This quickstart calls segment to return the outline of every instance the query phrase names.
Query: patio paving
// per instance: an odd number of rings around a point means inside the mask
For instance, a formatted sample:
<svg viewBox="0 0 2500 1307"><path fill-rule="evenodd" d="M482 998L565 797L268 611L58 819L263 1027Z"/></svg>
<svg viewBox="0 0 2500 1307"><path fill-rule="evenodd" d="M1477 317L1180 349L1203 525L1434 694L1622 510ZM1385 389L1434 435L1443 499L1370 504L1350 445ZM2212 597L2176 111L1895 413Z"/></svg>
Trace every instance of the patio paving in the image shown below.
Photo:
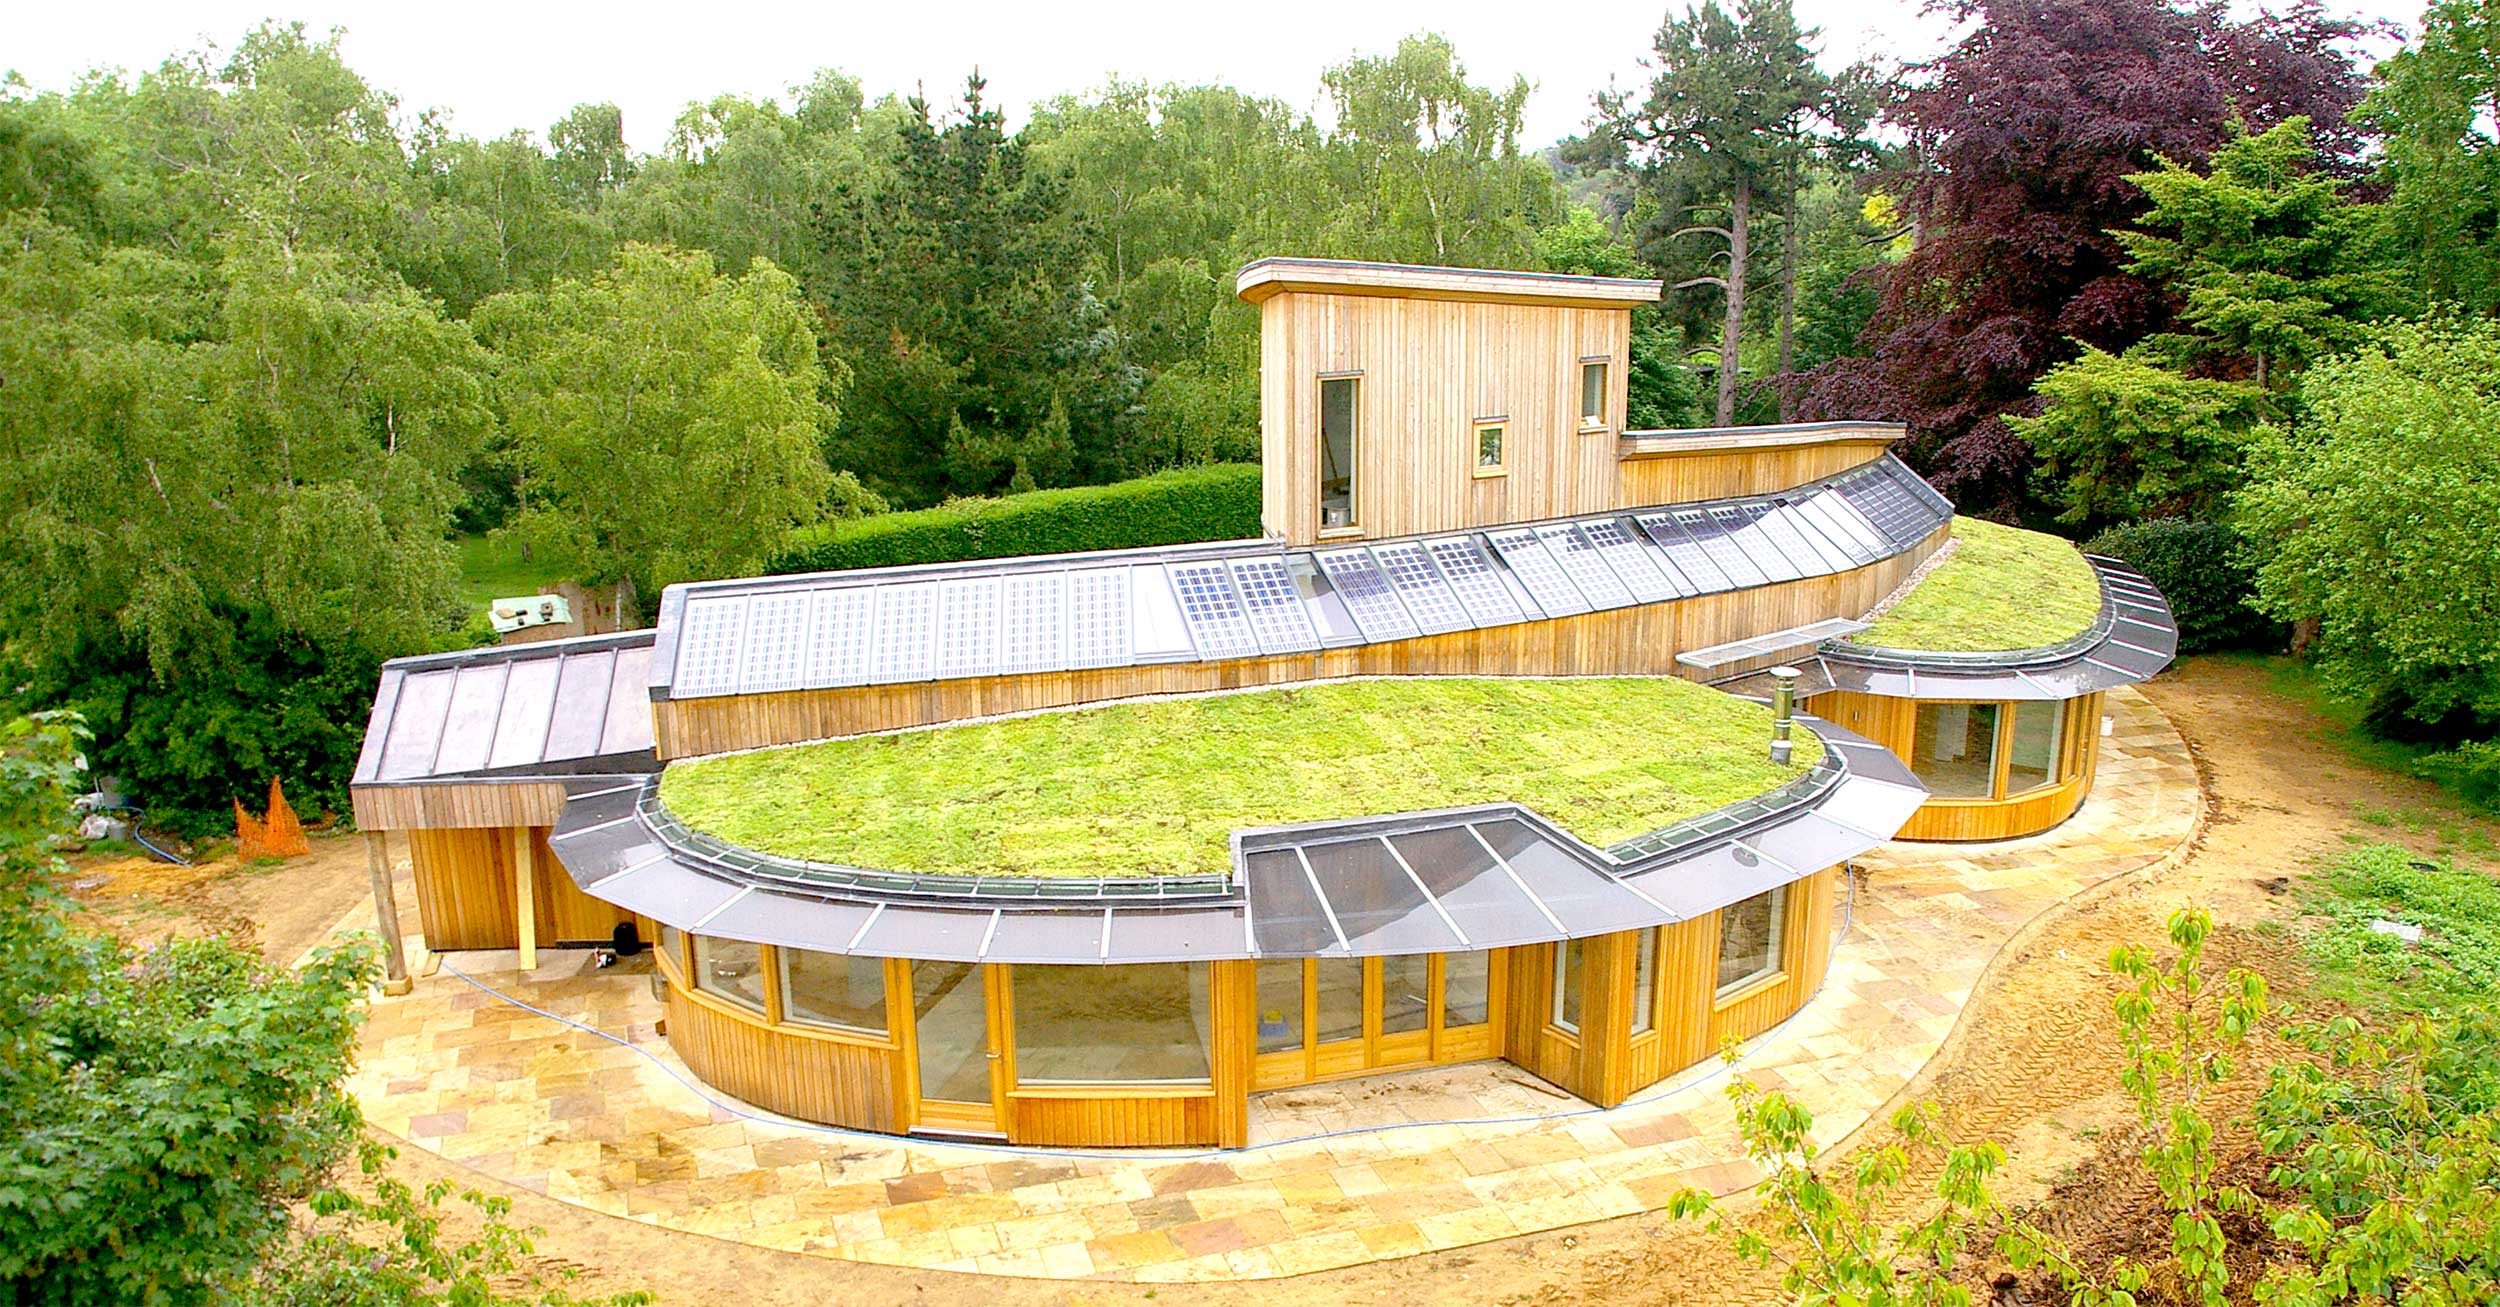
<svg viewBox="0 0 2500 1307"><path fill-rule="evenodd" d="M1057 1278L1192 1281L1283 1276L1461 1246L1656 1208L1687 1185L1725 1195L1752 1185L1723 1093L1728 1068L1707 1063L1612 1110L1596 1110L1500 1063L1275 1093L1253 1100L1254 1144L1245 1150L1141 1154L970 1147L826 1129L780 1119L699 1084L660 1037L646 959L593 971L583 953L551 952L527 975L511 954L451 954L407 996L374 1002L353 1087L370 1122L505 1184L658 1226L824 1256L917 1267ZM1818 1141L1837 1143L1885 1106L1941 1047L1991 958L2027 923L2065 898L2117 876L2158 871L2184 852L2202 815L2194 767L2185 743L2141 694L2121 689L2107 698L2114 725L2094 793L2078 816L2046 835L1986 845L1894 845L1867 857L1824 988L1795 1018L1748 1045L1736 1070L1787 1092L1815 1114ZM1443 1120L1412 1121L1428 1104Z"/></svg>

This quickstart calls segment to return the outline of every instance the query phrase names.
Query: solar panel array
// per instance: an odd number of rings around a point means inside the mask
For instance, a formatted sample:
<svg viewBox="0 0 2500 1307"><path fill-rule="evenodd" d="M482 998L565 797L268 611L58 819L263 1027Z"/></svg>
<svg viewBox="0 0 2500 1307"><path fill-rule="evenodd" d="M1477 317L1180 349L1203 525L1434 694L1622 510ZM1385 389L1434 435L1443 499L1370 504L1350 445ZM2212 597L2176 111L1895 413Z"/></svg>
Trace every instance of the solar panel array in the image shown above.
<svg viewBox="0 0 2500 1307"><path fill-rule="evenodd" d="M1303 551L1202 551L1168 560L1143 550L1124 561L1072 566L1045 558L968 565L957 575L886 580L767 581L696 586L676 613L670 693L679 698L1126 666L1142 661L1206 660L1317 651L1324 645L1390 641L1730 591L1866 566L1923 540L1951 516L1950 504L1890 456L1828 481L1772 496Z"/></svg>

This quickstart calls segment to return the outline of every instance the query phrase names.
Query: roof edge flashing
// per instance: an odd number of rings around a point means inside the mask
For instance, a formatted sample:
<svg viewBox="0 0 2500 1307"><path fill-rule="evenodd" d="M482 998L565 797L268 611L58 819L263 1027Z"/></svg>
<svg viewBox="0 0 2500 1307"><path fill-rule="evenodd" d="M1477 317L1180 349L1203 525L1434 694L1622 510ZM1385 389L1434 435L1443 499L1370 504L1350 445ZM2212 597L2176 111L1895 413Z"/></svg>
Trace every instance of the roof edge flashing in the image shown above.
<svg viewBox="0 0 2500 1307"><path fill-rule="evenodd" d="M1235 276L1238 297L1254 304L1286 291L1401 298L1583 303L1590 307L1624 307L1661 300L1664 284L1658 280L1350 260L1283 257L1260 258L1242 266Z"/></svg>

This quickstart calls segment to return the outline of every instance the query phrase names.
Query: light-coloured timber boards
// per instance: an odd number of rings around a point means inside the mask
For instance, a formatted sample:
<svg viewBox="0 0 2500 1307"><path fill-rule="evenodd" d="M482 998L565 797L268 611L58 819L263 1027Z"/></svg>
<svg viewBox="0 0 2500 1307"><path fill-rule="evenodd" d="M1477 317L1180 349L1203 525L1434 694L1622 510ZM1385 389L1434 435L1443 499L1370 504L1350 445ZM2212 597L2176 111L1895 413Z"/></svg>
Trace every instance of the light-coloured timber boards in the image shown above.
<svg viewBox="0 0 2500 1307"><path fill-rule="evenodd" d="M1254 261L1237 272L1236 291L1247 303L1260 303L1278 294L1299 291L1338 295L1575 305L1600 305L1621 309L1660 299L1663 284L1656 280L1315 259L1270 258Z"/></svg>

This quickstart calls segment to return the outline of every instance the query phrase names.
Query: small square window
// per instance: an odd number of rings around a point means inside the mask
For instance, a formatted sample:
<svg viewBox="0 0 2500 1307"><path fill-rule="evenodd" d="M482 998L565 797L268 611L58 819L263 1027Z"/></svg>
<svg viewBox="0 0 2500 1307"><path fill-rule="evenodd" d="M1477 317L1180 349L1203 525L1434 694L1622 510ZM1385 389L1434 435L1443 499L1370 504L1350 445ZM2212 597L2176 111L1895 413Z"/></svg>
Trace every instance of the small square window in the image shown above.
<svg viewBox="0 0 2500 1307"><path fill-rule="evenodd" d="M1608 374L1609 360L1582 361L1580 377L1580 424L1583 431L1607 427Z"/></svg>
<svg viewBox="0 0 2500 1307"><path fill-rule="evenodd" d="M1478 476L1500 475L1506 471L1506 421L1484 421L1476 424L1474 431L1475 455L1474 474Z"/></svg>

